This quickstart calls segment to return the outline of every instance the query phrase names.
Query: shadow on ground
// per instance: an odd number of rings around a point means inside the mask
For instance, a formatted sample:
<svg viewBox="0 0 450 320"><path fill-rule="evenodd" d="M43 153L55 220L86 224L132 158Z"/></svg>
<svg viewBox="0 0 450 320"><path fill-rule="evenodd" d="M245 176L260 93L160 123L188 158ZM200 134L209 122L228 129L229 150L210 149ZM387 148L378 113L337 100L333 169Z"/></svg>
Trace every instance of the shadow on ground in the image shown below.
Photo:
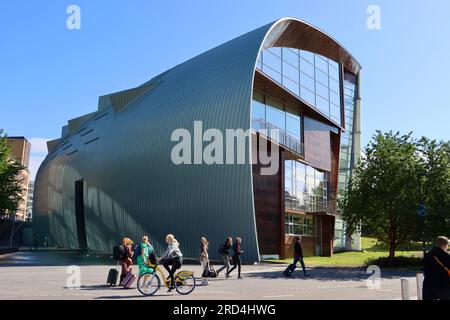
<svg viewBox="0 0 450 320"><path fill-rule="evenodd" d="M306 277L303 274L301 268L297 268L289 277L284 276L283 272L285 268L285 266L278 271L274 271L254 272L245 274L245 277L252 278L274 279L285 280L295 279L304 280L312 279L322 281L354 281L367 280L373 273L367 273L365 268L335 267L321 267L307 268L310 276ZM415 271L405 270L386 269L381 271L381 277L389 279L403 277L411 277L416 275Z"/></svg>

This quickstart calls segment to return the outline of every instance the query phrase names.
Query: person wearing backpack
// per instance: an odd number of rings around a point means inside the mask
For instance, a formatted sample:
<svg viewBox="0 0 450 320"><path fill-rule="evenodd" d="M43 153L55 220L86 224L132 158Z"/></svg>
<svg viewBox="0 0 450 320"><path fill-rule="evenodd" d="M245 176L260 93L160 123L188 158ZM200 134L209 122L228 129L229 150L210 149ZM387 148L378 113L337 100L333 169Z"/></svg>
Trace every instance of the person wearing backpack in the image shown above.
<svg viewBox="0 0 450 320"><path fill-rule="evenodd" d="M439 236L436 241L436 246L426 254L423 261L424 267L423 296L423 300L450 300L450 256L448 252L449 243L449 239L443 236Z"/></svg>
<svg viewBox="0 0 450 320"><path fill-rule="evenodd" d="M237 266L238 270L238 279L242 279L241 274L241 260L240 256L243 252L241 249L241 239L240 237L236 237L235 241L233 244L233 257L232 255L233 267L227 272L229 278L230 276L230 274Z"/></svg>
<svg viewBox="0 0 450 320"><path fill-rule="evenodd" d="M136 258L139 268L139 274L142 274L150 271L150 267L147 265L147 261L149 257L149 255L153 253L154 250L152 245L149 243L148 236L143 236L142 238L142 242L135 247L134 254L137 258Z"/></svg>
<svg viewBox="0 0 450 320"><path fill-rule="evenodd" d="M133 242L130 238L124 237L122 240L123 251L121 252L121 256L119 262L119 263L122 268L121 274L120 277L120 282L118 283L122 283L122 281L126 276L128 273L132 271L132 266L131 268L132 262L133 252L132 248Z"/></svg>
<svg viewBox="0 0 450 320"><path fill-rule="evenodd" d="M229 251L231 249L233 241L232 243L232 237L227 237L227 238L224 244L222 244L219 248L219 253L221 257L224 264L222 267L217 270L217 276L222 270L226 269L226 272L225 276L228 280L228 273L230 268L230 264Z"/></svg>
<svg viewBox="0 0 450 320"><path fill-rule="evenodd" d="M175 288L174 285L175 281L174 280L174 274L177 269L181 268L182 263L183 259L182 258L182 254L179 248L179 243L171 233L166 236L166 242L168 246L166 250L160 259L160 262L169 273L169 277L166 280L170 278L171 281L168 292L171 292Z"/></svg>
<svg viewBox="0 0 450 320"><path fill-rule="evenodd" d="M200 247L200 258L199 258L202 268L202 269L203 274L208 266L209 268L209 264L208 247L209 243L205 237L203 237L201 238ZM202 285L208 285L208 280L206 277L202 277Z"/></svg>

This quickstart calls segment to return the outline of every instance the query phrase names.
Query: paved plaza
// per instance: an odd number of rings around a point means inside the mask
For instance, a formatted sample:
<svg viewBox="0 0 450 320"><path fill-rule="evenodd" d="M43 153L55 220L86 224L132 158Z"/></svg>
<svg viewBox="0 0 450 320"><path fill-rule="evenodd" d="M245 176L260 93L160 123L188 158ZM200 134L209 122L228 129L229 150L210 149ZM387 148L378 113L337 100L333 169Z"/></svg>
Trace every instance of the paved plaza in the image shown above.
<svg viewBox="0 0 450 320"><path fill-rule="evenodd" d="M21 251L14 253L0 255L0 300L19 299L92 299L96 300L113 299L216 299L220 300L235 299L246 299L265 300L288 299L310 300L321 299L345 299L386 300L401 299L401 278L408 278L411 298L417 296L415 275L413 271L382 270L380 288L368 288L366 269L357 268L308 267L311 277L306 278L302 275L301 268L297 269L291 278L285 278L282 273L286 265L262 263L257 265L243 265L243 280L237 280L237 273L232 274L232 278L227 280L222 275L218 278L209 280L209 285L201 287L201 269L199 264L184 264L183 269L194 270L198 286L189 296L181 296L175 292L167 293L164 287L152 297L144 297L137 291L135 283L129 290L118 287L106 287L106 281L108 270L115 265L112 260L97 256L82 257L79 253L69 252L39 252ZM70 274L69 265L77 265L80 269L81 286L77 289L69 289L67 285ZM138 266L134 266L135 272Z"/></svg>

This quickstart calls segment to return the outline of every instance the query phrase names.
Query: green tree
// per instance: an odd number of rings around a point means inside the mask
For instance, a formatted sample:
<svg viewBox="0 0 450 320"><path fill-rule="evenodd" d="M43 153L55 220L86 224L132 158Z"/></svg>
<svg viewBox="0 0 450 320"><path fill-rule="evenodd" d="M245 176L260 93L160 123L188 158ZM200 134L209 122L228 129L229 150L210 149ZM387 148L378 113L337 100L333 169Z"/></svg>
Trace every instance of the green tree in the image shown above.
<svg viewBox="0 0 450 320"><path fill-rule="evenodd" d="M16 215L15 214L22 198L22 191L21 182L17 178L22 170L26 168L15 161L11 154L11 149L7 143L7 136L1 128L0 130L0 216L3 217Z"/></svg>
<svg viewBox="0 0 450 320"><path fill-rule="evenodd" d="M377 240L389 244L389 261L393 262L396 248L399 244L409 241L416 233L417 218L416 212L420 197L421 178L420 173L421 167L415 142L410 133L406 135L391 132L383 133L378 130L364 150L364 154L359 162L355 167L355 173L350 183L348 192L345 193L339 202L341 207L348 234L352 234L359 229L369 230Z"/></svg>
<svg viewBox="0 0 450 320"><path fill-rule="evenodd" d="M448 234L450 227L450 142L439 142L423 137L417 143L417 148L419 152L419 159L421 163L421 170L420 174L421 178L421 202L426 206L426 216L419 226L418 233L416 237L419 240L424 240L433 241L439 235L443 235Z"/></svg>

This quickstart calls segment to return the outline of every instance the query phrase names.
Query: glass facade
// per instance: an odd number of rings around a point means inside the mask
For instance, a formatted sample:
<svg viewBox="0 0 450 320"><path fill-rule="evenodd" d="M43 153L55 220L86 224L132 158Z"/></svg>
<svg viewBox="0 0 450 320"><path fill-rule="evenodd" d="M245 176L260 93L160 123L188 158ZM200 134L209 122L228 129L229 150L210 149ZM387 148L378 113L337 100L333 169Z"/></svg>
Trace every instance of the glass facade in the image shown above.
<svg viewBox="0 0 450 320"><path fill-rule="evenodd" d="M345 190L347 189L353 167L354 160L352 157L354 127L354 116L356 88L355 79L352 80L353 77L344 76L344 103L345 125L345 132L342 132L340 154L340 164L338 182L338 196ZM345 223L338 216L335 221L335 230L334 249L342 249L346 248L346 242Z"/></svg>
<svg viewBox="0 0 450 320"><path fill-rule="evenodd" d="M286 213L285 218L285 234L293 235L306 236L315 236L315 217L311 215L291 214Z"/></svg>
<svg viewBox="0 0 450 320"><path fill-rule="evenodd" d="M320 212L326 210L329 198L328 199L329 181L329 173L317 170L310 166L294 160L285 160L285 207L288 209L309 212Z"/></svg>
<svg viewBox="0 0 450 320"><path fill-rule="evenodd" d="M301 134L302 134L301 121L300 113L296 110L278 101L264 95L257 91L253 91L252 112L252 128L258 131L265 129L270 131L272 129L279 129L279 134L278 141L285 146L295 151L300 154L303 154Z"/></svg>
<svg viewBox="0 0 450 320"><path fill-rule="evenodd" d="M273 47L261 51L258 57L257 68L291 92L322 112L331 119L340 124L341 123L340 102L340 90L339 64L323 56L307 51L284 47Z"/></svg>
<svg viewBox="0 0 450 320"><path fill-rule="evenodd" d="M344 80L344 94L345 132L342 132L341 140L340 157L340 164L338 184L339 184L339 191L346 190L350 177L353 162L352 155L353 129L353 121L355 98L356 87L354 83L348 80Z"/></svg>

